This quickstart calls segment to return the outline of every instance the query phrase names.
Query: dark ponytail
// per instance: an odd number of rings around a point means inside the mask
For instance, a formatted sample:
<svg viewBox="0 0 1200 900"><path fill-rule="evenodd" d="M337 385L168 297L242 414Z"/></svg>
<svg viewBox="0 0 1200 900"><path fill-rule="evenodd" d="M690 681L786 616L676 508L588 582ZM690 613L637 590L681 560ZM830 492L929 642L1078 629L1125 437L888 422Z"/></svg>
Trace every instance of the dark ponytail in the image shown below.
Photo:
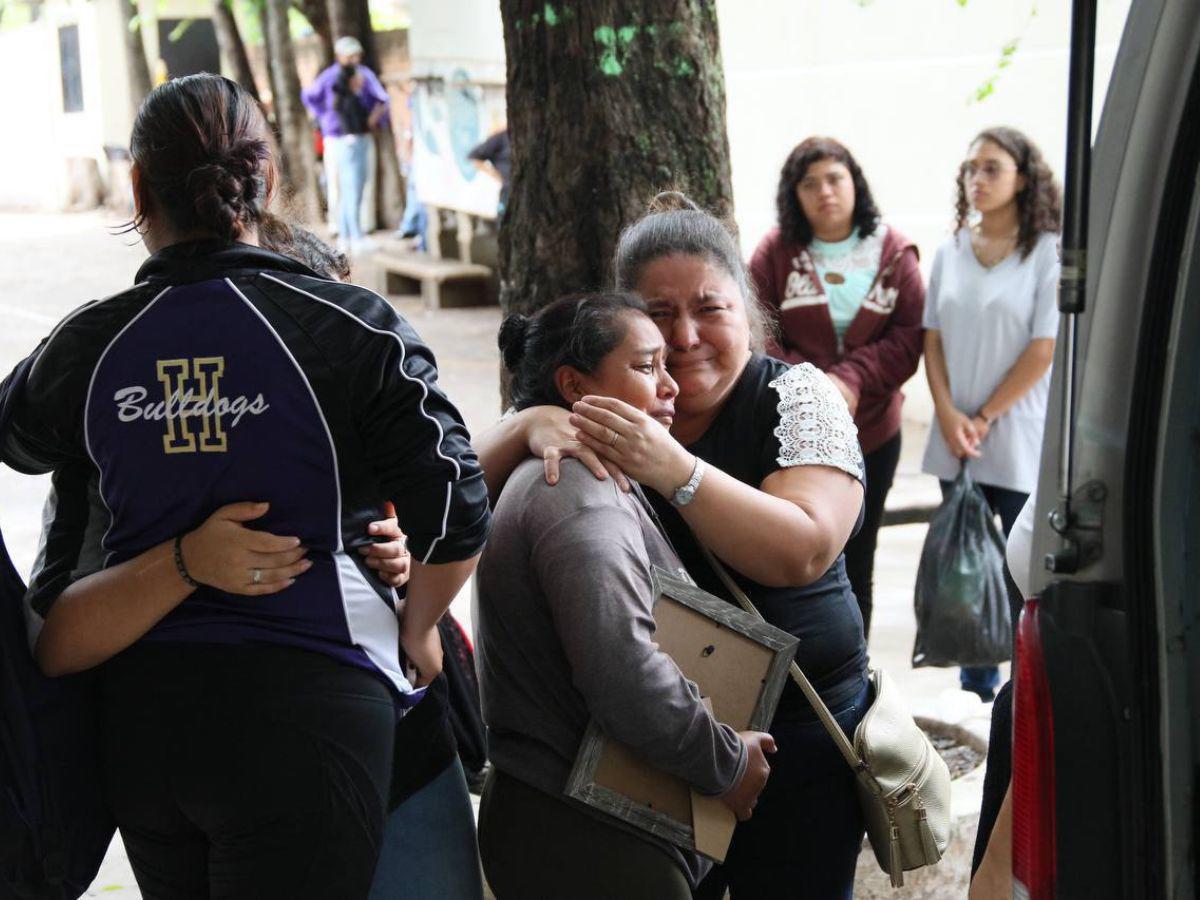
<svg viewBox="0 0 1200 900"><path fill-rule="evenodd" d="M141 175L138 200L139 215L131 225L140 229L148 210L167 219L174 228L185 233L201 232L229 241L237 240L246 229L259 226L274 185L275 171L264 118L255 100L233 81L217 75L200 74L168 81L150 93L140 107L131 135L131 153Z"/></svg>
<svg viewBox="0 0 1200 900"><path fill-rule="evenodd" d="M513 406L519 410L538 405L567 406L555 383L556 372L566 364L586 374L593 373L603 360L625 338L626 326L620 318L630 312L646 313L646 303L635 294L620 292L598 292L572 295L557 299L530 317L519 314L509 315L501 325L498 341L506 370L512 375L511 390Z"/></svg>

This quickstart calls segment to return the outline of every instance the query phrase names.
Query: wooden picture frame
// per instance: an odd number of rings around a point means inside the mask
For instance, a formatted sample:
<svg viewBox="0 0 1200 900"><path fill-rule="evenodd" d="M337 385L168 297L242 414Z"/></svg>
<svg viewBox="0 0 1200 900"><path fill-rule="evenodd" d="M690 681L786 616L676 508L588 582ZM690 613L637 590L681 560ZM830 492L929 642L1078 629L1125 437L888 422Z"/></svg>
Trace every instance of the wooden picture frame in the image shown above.
<svg viewBox="0 0 1200 900"><path fill-rule="evenodd" d="M651 573L655 600L656 642L674 660L685 677L697 684L715 718L739 731L766 731L774 715L799 639L655 566ZM594 720L588 726L566 786L565 794L683 849L722 861L735 823L730 812L716 799L698 795L682 780L652 767L627 747L606 737Z"/></svg>

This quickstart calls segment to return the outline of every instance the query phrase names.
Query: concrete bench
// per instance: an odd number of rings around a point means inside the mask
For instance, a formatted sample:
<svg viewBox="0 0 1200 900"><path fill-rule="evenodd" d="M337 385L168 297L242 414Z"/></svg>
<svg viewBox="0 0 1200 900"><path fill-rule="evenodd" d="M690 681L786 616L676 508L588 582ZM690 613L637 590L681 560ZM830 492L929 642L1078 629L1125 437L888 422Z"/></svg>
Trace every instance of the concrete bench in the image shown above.
<svg viewBox="0 0 1200 900"><path fill-rule="evenodd" d="M447 305L464 305L486 302L488 285L493 273L489 267L480 264L448 259L437 259L425 254L395 250L380 250L371 256L371 266L375 274L375 290L385 297L389 290L389 276L398 277L402 282L398 293L420 293L429 312L441 308L446 298L455 301ZM452 291L458 294L453 297L448 296Z"/></svg>

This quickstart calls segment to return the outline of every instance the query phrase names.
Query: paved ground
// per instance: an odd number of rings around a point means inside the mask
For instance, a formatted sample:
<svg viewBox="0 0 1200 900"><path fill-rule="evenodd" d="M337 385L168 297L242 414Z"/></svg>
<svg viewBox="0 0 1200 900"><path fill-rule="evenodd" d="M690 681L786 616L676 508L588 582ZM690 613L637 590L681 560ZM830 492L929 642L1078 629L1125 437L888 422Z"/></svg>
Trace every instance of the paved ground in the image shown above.
<svg viewBox="0 0 1200 900"><path fill-rule="evenodd" d="M6 285L0 303L0 373L6 373L61 317L86 300L111 294L129 285L145 253L129 236L115 237L106 230L118 224L101 214L47 215L0 213L0 284ZM913 525L885 529L881 534L876 569L876 609L870 648L873 664L887 668L907 697L915 712L966 725L986 737L987 708L973 696L957 690L957 672L940 669L912 670L909 662L913 642L912 587L925 526ZM459 404L470 428L477 432L493 422L499 410L498 355L494 340L500 317L497 309L448 310L427 316L415 298L396 298L396 304L437 352L442 381L449 395ZM28 571L33 562L40 525L40 511L49 480L21 476L0 467L0 527L19 571ZM888 506L897 507L937 503L937 483L917 471L926 428L921 422L906 422L901 468ZM134 897L139 896L119 844L115 844L89 896ZM469 620L469 606L462 597L453 609L460 618Z"/></svg>

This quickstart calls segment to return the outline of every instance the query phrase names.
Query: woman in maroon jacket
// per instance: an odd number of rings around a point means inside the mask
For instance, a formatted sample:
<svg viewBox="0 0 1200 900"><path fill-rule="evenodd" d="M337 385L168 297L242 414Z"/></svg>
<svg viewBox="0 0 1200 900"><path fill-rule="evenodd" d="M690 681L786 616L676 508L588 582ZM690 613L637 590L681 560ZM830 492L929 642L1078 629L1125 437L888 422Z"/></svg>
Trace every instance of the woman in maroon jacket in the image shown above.
<svg viewBox="0 0 1200 900"><path fill-rule="evenodd" d="M862 612L865 635L869 633L872 605L872 575L879 527L900 454L901 386L915 372L921 352L924 293L915 245L882 222L860 167L845 146L828 137L809 137L792 151L782 169L777 195L778 225L763 238L751 259L751 274L760 299L777 313L778 331L769 353L790 363L809 362L826 372L845 398L857 427L867 466L864 526L845 548L846 571Z"/></svg>

